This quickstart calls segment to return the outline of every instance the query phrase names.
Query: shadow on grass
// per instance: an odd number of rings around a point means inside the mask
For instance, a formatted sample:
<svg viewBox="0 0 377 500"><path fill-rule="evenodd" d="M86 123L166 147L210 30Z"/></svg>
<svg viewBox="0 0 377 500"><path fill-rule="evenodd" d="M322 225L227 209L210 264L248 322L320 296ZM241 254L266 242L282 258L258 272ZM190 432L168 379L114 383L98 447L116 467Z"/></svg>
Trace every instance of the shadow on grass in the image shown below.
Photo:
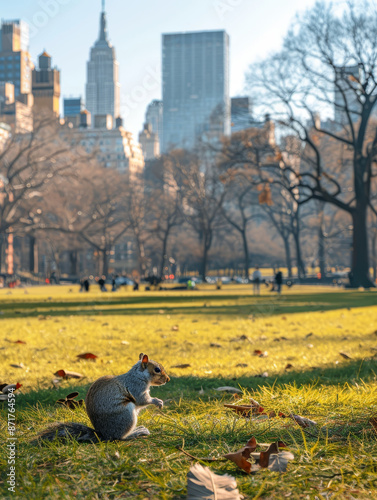
<svg viewBox="0 0 377 500"><path fill-rule="evenodd" d="M233 315L247 316L252 314L256 316L269 316L293 313L327 311L345 308L365 307L377 305L377 294L370 292L337 292L305 294L295 294L278 297L276 295L256 297L241 295L204 294L198 295L194 293L176 296L164 293L150 292L154 295L146 296L123 297L105 296L100 299L55 302L50 300L40 301L13 301L8 299L0 302L1 314L1 319L12 318L36 317L42 314L51 316L92 315L155 315L162 307L168 314L209 315L235 316ZM197 305L187 305L193 302ZM236 303L240 300L244 303ZM232 303L226 305L227 301ZM203 305L198 305L200 301Z"/></svg>
<svg viewBox="0 0 377 500"><path fill-rule="evenodd" d="M219 377L215 378L184 376L172 376L170 382L164 386L156 389L152 388L153 395L163 399L175 399L186 398L190 400L222 399L225 394L215 391L216 388L224 386L238 387L251 391L256 390L260 387L265 386L283 387L287 385L303 386L316 384L326 386L353 384L377 380L377 360L371 359L365 360L361 359L342 363L334 367L326 366L303 371L292 371L276 376L272 375L266 378L241 376L237 377ZM80 394L77 399L84 398L91 383L73 383L56 389L42 389L20 395L17 401L17 409L25 409L30 406L41 405L54 405L58 399L64 397L69 393L76 391ZM202 388L205 392L205 396L198 394Z"/></svg>

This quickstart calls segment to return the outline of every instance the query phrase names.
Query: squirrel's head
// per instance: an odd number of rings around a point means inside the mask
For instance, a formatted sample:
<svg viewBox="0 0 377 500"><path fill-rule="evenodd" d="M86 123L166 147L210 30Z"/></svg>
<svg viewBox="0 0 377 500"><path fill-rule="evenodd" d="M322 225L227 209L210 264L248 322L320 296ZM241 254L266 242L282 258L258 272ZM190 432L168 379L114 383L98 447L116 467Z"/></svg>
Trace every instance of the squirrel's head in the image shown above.
<svg viewBox="0 0 377 500"><path fill-rule="evenodd" d="M150 360L146 354L140 353L139 359L141 362L140 367L143 372L147 371L148 375L149 375L150 385L154 386L158 386L163 385L170 380L170 379L162 365L152 360Z"/></svg>

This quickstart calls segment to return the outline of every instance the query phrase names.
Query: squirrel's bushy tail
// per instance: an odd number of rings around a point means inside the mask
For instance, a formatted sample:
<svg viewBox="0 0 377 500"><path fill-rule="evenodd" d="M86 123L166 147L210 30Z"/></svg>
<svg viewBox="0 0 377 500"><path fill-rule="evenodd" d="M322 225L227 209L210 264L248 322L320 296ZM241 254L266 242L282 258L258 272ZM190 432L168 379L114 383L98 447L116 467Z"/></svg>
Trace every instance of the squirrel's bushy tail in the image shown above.
<svg viewBox="0 0 377 500"><path fill-rule="evenodd" d="M80 442L85 442L98 443L101 439L100 435L93 429L83 424L71 422L66 423L58 422L40 433L36 439L32 441L32 444L36 444L45 441L52 441L55 439L67 440L68 439L74 439Z"/></svg>

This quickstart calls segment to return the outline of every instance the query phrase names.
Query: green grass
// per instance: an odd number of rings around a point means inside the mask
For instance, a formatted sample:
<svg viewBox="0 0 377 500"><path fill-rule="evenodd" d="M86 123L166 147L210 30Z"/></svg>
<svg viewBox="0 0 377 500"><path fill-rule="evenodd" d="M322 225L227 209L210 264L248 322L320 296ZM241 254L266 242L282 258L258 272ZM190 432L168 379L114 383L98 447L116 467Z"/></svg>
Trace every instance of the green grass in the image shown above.
<svg viewBox="0 0 377 500"><path fill-rule="evenodd" d="M44 287L25 290L0 291L0 382L19 382L23 384L16 402L18 441L17 476L17 495L8 494L5 481L7 471L5 439L2 444L0 498L111 499L115 498L160 499L185 498L186 476L192 461L176 448L182 447L193 456L219 458L228 451L240 449L253 434L261 442L283 440L295 456L284 475L264 471L249 477L232 463L219 461L208 464L214 472L234 475L244 498L377 498L377 436L368 420L377 415L377 350L377 296L375 292L357 292L314 287L294 287L279 298L267 291L260 297L252 297L250 286L231 286L215 292L214 287L205 286L196 292L123 292L100 294L95 288L88 294L79 294L75 287ZM75 390L83 398L91 382L102 375L124 373L138 358L141 351L165 365L172 381L162 388L152 389L152 394L166 401L163 411L151 407L142 413L140 423L151 430L151 437L127 443L101 443L97 445L55 442L45 446L31 446L30 439L56 420L89 423L84 409L73 411L55 406L56 400ZM244 419L223 408L224 402L233 402L233 397L214 390L224 384L243 388L243 404L252 396L268 410L297 413L317 421L317 427L303 430L289 419ZM53 384L54 374L59 368L83 373L83 379ZM98 355L96 362L77 360L76 355L89 351ZM5 404L0 414L2 436L7 437ZM264 359L253 355L255 348L269 353ZM191 364L187 369L172 368L181 363ZM345 360L339 352L347 352L352 359ZM23 340L27 344L16 344L8 341ZM21 364L24 368L11 368L11 364ZM259 377L266 371L269 377ZM285 370L288 362L293 368Z"/></svg>

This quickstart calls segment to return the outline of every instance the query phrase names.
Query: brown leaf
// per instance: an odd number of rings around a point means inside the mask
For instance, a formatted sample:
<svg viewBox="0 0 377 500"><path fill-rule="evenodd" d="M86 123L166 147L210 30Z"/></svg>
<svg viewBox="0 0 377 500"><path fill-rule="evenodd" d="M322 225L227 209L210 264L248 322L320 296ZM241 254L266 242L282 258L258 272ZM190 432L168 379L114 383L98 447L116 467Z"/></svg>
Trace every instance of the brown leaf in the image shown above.
<svg viewBox="0 0 377 500"><path fill-rule="evenodd" d="M21 364L10 364L11 367L20 369L24 369L25 367L23 363L19 363Z"/></svg>
<svg viewBox="0 0 377 500"><path fill-rule="evenodd" d="M212 343L211 342L210 347L215 348L222 348L222 345L217 343Z"/></svg>
<svg viewBox="0 0 377 500"><path fill-rule="evenodd" d="M289 370L289 369L293 368L293 365L289 363L288 363L285 368L285 370Z"/></svg>
<svg viewBox="0 0 377 500"><path fill-rule="evenodd" d="M94 354L88 352L83 354L77 355L78 358L83 359L89 359L94 360L98 358L98 356Z"/></svg>
<svg viewBox="0 0 377 500"><path fill-rule="evenodd" d="M270 455L279 453L279 447L286 447L286 445L282 442L277 442L279 443L273 442L265 452L260 452L260 456L258 461L261 468L267 468L269 464Z"/></svg>
<svg viewBox="0 0 377 500"><path fill-rule="evenodd" d="M300 427L305 428L315 426L318 424L316 422L306 418L299 416L300 415L291 414L290 416Z"/></svg>
<svg viewBox="0 0 377 500"><path fill-rule="evenodd" d="M3 339L6 341L10 343L21 344L26 344L26 342L21 340L14 341L7 339Z"/></svg>
<svg viewBox="0 0 377 500"><path fill-rule="evenodd" d="M189 364L178 364L180 365L175 365L170 368L178 368L183 369L191 367L191 365Z"/></svg>
<svg viewBox="0 0 377 500"><path fill-rule="evenodd" d="M343 358L348 359L352 359L352 357L348 355L348 354L344 352L341 352L339 353Z"/></svg>
<svg viewBox="0 0 377 500"><path fill-rule="evenodd" d="M65 379L74 378L82 378L83 376L82 374L75 372L67 371L62 369L60 370L59 370L53 375L61 377Z"/></svg>
<svg viewBox="0 0 377 500"><path fill-rule="evenodd" d="M177 325L173 325L175 326L172 326L171 330L174 331L179 331L179 326Z"/></svg>
<svg viewBox="0 0 377 500"><path fill-rule="evenodd" d="M260 357L266 357L268 356L268 352L266 351L262 351L257 349L255 350L254 351L254 355L256 355Z"/></svg>
<svg viewBox="0 0 377 500"><path fill-rule="evenodd" d="M253 452L254 452L257 446L257 442L254 436L247 442L246 446L236 452L224 455L224 458L234 462L236 465L246 472L250 473L252 468L252 464L248 460Z"/></svg>
<svg viewBox="0 0 377 500"><path fill-rule="evenodd" d="M310 333L305 336L306 339L311 337L313 334L314 333Z"/></svg>

